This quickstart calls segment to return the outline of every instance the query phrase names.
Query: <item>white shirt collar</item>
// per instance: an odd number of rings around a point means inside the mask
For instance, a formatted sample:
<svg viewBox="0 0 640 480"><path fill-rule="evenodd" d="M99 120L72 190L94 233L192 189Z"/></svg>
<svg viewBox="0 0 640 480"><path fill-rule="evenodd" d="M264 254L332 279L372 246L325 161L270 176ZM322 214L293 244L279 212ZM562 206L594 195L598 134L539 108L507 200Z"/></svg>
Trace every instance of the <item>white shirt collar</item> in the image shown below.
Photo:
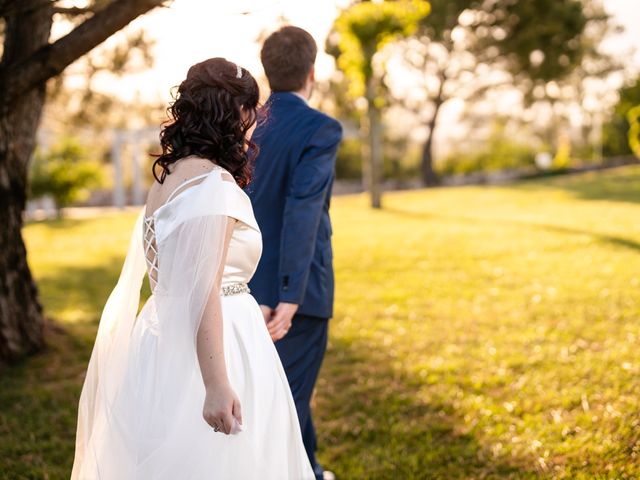
<svg viewBox="0 0 640 480"><path fill-rule="evenodd" d="M302 95L297 92L290 92L293 94L297 96L302 99L305 103L306 104L308 104L308 100Z"/></svg>

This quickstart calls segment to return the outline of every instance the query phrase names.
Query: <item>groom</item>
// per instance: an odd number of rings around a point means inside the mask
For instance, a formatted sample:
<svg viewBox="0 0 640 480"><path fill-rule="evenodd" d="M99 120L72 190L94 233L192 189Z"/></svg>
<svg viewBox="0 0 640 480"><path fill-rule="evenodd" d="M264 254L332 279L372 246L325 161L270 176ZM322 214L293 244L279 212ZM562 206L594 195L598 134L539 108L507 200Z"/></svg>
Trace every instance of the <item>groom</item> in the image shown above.
<svg viewBox="0 0 640 480"><path fill-rule="evenodd" d="M308 106L314 82L314 66L317 50L315 42L309 33L297 27L286 26L267 37L261 51L261 60L272 91L266 105L267 119L256 128L253 139L260 147L252 183L248 190L263 237L263 254L250 285L251 291L261 306L267 326L284 366L296 405L305 447L317 479L335 478L331 472L325 472L315 459L316 437L310 409L311 397L327 345L328 321L333 313L334 279L332 266L331 229L329 209L337 149L342 137L342 128L336 120Z"/></svg>

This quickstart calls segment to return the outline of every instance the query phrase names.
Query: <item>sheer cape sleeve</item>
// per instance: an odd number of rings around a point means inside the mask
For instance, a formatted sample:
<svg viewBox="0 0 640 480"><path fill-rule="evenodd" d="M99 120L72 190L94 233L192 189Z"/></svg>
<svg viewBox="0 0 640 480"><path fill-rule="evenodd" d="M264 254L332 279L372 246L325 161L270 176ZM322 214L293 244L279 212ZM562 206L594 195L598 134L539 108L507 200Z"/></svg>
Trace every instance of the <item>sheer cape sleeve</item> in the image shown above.
<svg viewBox="0 0 640 480"><path fill-rule="evenodd" d="M135 225L124 264L116 285L109 297L102 312L95 343L90 360L79 403L75 458L71 479L91 477L92 472L100 473L97 457L98 450L106 444L105 433L109 429L112 417L111 412L119 393L123 374L127 367L129 358L131 334L134 328L140 300L140 290L146 269L142 241L142 228L144 211L141 211Z"/></svg>
<svg viewBox="0 0 640 480"><path fill-rule="evenodd" d="M196 428L210 428L201 417L204 389L197 358L196 339L204 310L222 265L226 227L231 216L257 230L248 199L237 185L223 179L219 171L213 170L201 184L187 188L154 214L155 232L158 260L157 283L153 294L137 316L141 284L146 270L142 239L142 217L138 218L120 278L104 309L80 401L76 453L72 478L165 478L167 472L155 472L165 456L176 458L189 442L180 435Z"/></svg>

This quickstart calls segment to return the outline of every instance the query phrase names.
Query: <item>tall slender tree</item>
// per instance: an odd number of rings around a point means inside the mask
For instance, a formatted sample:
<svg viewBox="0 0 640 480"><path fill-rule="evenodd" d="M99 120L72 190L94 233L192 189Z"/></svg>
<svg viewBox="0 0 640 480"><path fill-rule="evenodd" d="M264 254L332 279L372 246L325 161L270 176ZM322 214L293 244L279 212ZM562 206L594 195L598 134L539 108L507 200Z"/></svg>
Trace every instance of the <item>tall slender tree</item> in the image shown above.
<svg viewBox="0 0 640 480"><path fill-rule="evenodd" d="M432 13L421 21L415 36L408 45L416 42L421 44L419 48L415 48L414 52L422 52L422 55L415 55L408 58L415 68L423 74L423 87L431 101L431 110L424 116L425 109L423 104L418 113L427 129L427 134L421 155L421 171L422 183L427 186L438 185L438 178L433 167L434 136L442 106L458 92L462 90L462 86L451 88L452 84L462 77L466 73L471 72L476 65L473 59L473 54L462 49L455 49L453 30L459 26L459 17L464 10L470 8L475 2L471 0L431 0L432 8Z"/></svg>
<svg viewBox="0 0 640 480"><path fill-rule="evenodd" d="M26 200L28 166L35 146L36 134L46 97L46 81L64 72L65 68L141 15L162 4L164 0L97 0L82 8L65 6L57 0L0 0L0 15L4 21L3 50L0 66L0 88L3 93L0 99L0 216L2 220L0 231L0 361L9 361L43 347L43 317L35 284L27 263L26 251L21 232L23 224L22 215ZM55 14L80 15L80 20L70 32L53 43L49 41Z"/></svg>
<svg viewBox="0 0 640 480"><path fill-rule="evenodd" d="M382 196L382 132L381 113L384 103L383 85L381 79L383 72L377 71L374 64L376 54L388 43L397 38L413 34L417 28L420 21L430 13L429 2L417 0L398 0L400 1L368 2L357 3L343 10L335 21L332 33L328 36L327 49L337 60L338 67L343 71L349 81L349 93L352 100L364 99L364 113L361 117L361 128L363 167L363 178L366 189L370 192L372 208L381 208Z"/></svg>
<svg viewBox="0 0 640 480"><path fill-rule="evenodd" d="M466 101L481 97L490 90L509 85L522 91L529 99L536 87L541 86L543 91L546 83L563 79L580 65L592 39L586 28L588 24L606 21L606 16L594 4L596 0L538 0L524 1L502 0L489 1L473 0L431 0L432 13L421 21L415 35L404 42L408 63L423 75L422 87L429 109L424 104L416 106L426 131L426 138L422 151L421 172L424 186L438 184L438 178L434 170L434 137L442 107L449 99L457 98Z"/></svg>

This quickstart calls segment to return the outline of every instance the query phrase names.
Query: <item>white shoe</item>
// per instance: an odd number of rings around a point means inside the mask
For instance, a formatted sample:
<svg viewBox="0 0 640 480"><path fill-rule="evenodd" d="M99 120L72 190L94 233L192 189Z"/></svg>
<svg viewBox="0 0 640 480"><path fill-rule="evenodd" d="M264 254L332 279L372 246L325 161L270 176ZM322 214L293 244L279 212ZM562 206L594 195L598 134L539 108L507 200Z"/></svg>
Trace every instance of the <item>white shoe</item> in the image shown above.
<svg viewBox="0 0 640 480"><path fill-rule="evenodd" d="M336 480L336 477L334 473L330 471L326 470L324 470L323 473L323 480Z"/></svg>

